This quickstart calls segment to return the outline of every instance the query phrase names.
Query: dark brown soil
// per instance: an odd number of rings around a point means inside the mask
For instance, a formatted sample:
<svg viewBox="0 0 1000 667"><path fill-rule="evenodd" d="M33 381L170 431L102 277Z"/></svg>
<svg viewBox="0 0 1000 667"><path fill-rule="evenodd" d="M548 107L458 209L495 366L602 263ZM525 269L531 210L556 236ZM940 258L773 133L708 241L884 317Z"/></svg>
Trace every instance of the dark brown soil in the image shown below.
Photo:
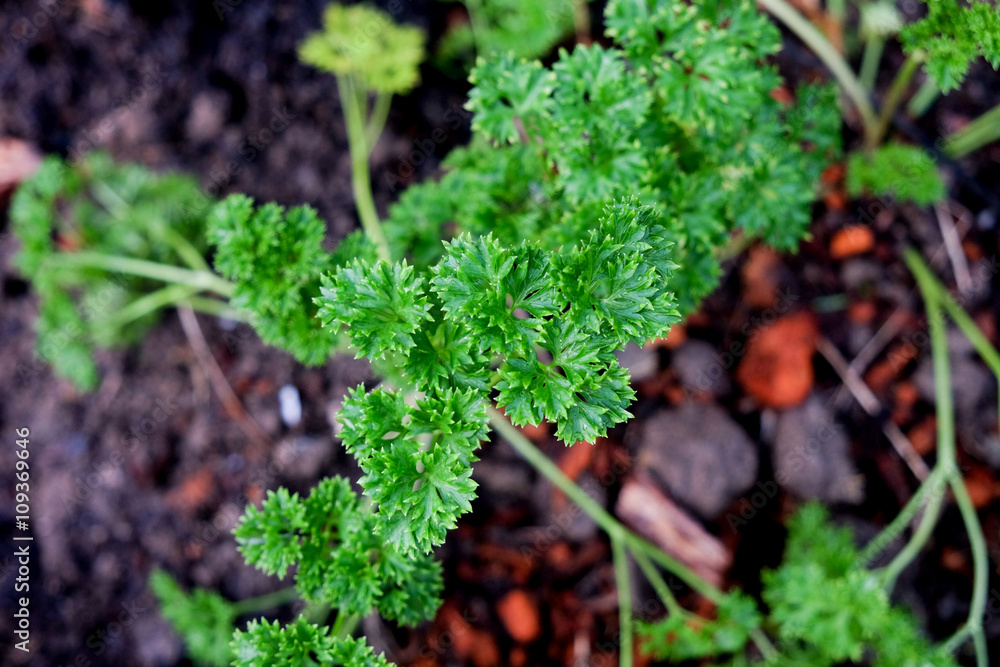
<svg viewBox="0 0 1000 667"><path fill-rule="evenodd" d="M165 568L186 585L213 588L234 601L277 589L282 584L245 566L229 533L244 506L280 484L304 492L321 476L352 470L331 428L332 413L347 388L374 379L365 363L338 357L321 368L305 368L241 328L227 332L214 318L199 318L211 349L241 401L271 439L268 447L253 444L217 400L173 312L137 348L100 354L101 387L83 396L32 359L35 298L9 262L16 248L3 219L0 234L0 449L0 661L14 665L186 665L182 646L157 610L145 583L152 568ZM213 193L241 192L286 204L310 203L328 221L331 240L355 228L348 153L333 80L297 63L294 47L316 25L323 3L270 0L173 3L105 0L3 3L0 13L0 132L62 155L104 147L118 158L194 174ZM557 495L503 442L487 444L475 473L481 497L440 552L446 568L446 604L435 621L415 630L393 629L372 618L364 624L370 640L401 664L611 665L616 662L617 611L609 549L594 525ZM852 462L864 480L863 502L837 507L837 514L865 535L894 514L913 489L912 478L881 434L881 423L893 418L913 439L933 415L932 400L918 391L928 355L919 299L899 254L907 243L923 249L941 275L952 276L929 212L859 201L818 207L810 241L772 267L778 289L794 295L793 309L815 312L820 331L850 359L895 312L904 324L868 368L881 369L889 353L915 341L911 359L892 373L866 377L883 404L883 415L869 418L852 399L834 400L841 380L817 354L814 391L849 435ZM457 124L468 85L426 66L423 87L394 103L386 132L373 155L375 197L381 211L398 196L402 183L428 178L451 147L468 139L467 119ZM1000 145L947 168L955 202L969 211L971 225L964 242L972 266L993 266L965 304L996 342L998 325L997 218L1000 214ZM965 617L971 582L967 541L953 507L947 511L930 549L906 575L899 593L938 638L947 634ZM686 400L674 363L678 350L650 350L652 370L638 388L637 421L598 444L577 473L611 507L638 448L637 425L658 411ZM730 579L755 592L761 569L780 559L784 520L795 501L783 490L749 513L743 497L707 525L736 555ZM956 379L967 400L960 436L965 472L993 491L980 512L995 563L1000 549L996 384L980 387L971 371ZM11 614L15 606L13 462L15 428L31 429L31 654L14 650ZM687 323L686 335L711 345L719 359L747 338L747 324L767 319L767 309L750 307L741 274L747 254L731 262L722 286ZM980 65L964 92L942 99L920 123L901 129L924 143L1000 101L1000 76ZM727 381L695 399L719 403L747 433L760 452L759 480L775 478L769 446L776 411L763 410L742 391L734 376L739 358L724 363ZM513 589L525 590L541 615L541 636L524 645L507 631L497 603ZM844 224L869 219L877 235L873 251L847 261L830 258L830 238ZM401 3L399 17L441 35L453 7L426 1ZM301 424L289 429L279 417L277 391L288 383L298 388L305 412ZM822 72L807 53L793 47L780 65L793 82ZM1000 615L992 614L986 626L993 654L1000 655ZM429 150L420 141L439 127L447 138ZM542 433L542 448L558 458L563 448Z"/></svg>

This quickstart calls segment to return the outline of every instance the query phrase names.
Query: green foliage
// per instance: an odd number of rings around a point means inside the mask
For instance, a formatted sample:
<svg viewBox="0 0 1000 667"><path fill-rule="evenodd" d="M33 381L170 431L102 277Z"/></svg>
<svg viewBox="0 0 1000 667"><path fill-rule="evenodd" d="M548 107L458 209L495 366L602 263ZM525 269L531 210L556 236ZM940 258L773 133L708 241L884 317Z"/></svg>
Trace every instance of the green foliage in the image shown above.
<svg viewBox="0 0 1000 667"><path fill-rule="evenodd" d="M358 357L382 358L386 352L399 352L414 346L413 334L428 317L429 306L422 294L422 281L406 263L393 265L380 261L372 266L361 260L356 260L343 268L333 278L323 277L322 297L319 315L325 326L337 321L350 329L352 341L358 349ZM332 308L330 304L344 305L346 309L338 311Z"/></svg>
<svg viewBox="0 0 1000 667"><path fill-rule="evenodd" d="M469 148L456 151L445 161L449 172L438 182L411 187L392 210L386 228L396 256L408 256L419 269L433 263L439 253L439 237L491 234L508 248L529 239L549 248L573 244L585 237L607 201L637 193L643 203L660 207L664 239L673 243L672 258L677 265L672 284L682 313L690 312L715 285L720 271L714 254L737 228L783 249L794 248L809 223L814 183L839 146L839 117L831 90L802 89L798 103L786 109L769 95L781 83L775 69L763 60L780 45L778 31L748 2L688 4L672 0L635 2L611 1L607 8L607 33L616 46L578 46L572 53L563 51L551 69L506 54L480 61L470 78L474 85L469 102L477 138Z"/></svg>
<svg viewBox="0 0 1000 667"><path fill-rule="evenodd" d="M811 665L833 665L847 660L858 662L870 651L877 655L876 664L894 667L913 667L929 665L955 667L955 661L941 648L932 648L909 613L892 605L877 572L856 566L857 555L850 532L846 529L831 526L825 510L820 505L806 505L788 523L789 533L785 556L781 568L764 574L764 599L770 607L770 620L777 626L779 638L809 659Z"/></svg>
<svg viewBox="0 0 1000 667"><path fill-rule="evenodd" d="M779 641L776 646L780 659L758 663L797 667L829 667L844 663L900 667L958 667L951 656L939 646L932 646L922 635L914 618L906 610L892 606L878 572L861 567L850 530L832 525L825 509L816 503L802 506L788 523L789 534L783 562L777 570L765 572L763 596L770 613L763 619L755 601L737 592L728 593L719 601L715 619L705 619L683 610L658 621L638 623L643 649L652 657L670 662L713 657L716 664L747 665L743 652L752 633L763 627L775 628Z"/></svg>
<svg viewBox="0 0 1000 667"><path fill-rule="evenodd" d="M373 90L381 93L400 94L408 92L419 83L419 66L424 58L424 34L419 28L396 25L386 12L360 5L347 6L332 3L323 12L323 31L310 34L300 47L299 56L302 61L319 69L339 75L352 75L363 83L362 90Z"/></svg>
<svg viewBox="0 0 1000 667"><path fill-rule="evenodd" d="M182 267L192 255L199 258L206 245L201 202L205 200L193 179L174 175L157 175L140 166L115 164L108 154L95 153L74 164L49 156L36 174L18 188L10 209L11 228L22 244L14 263L32 283L39 297L37 354L82 390L94 389L99 379L93 359L94 350L130 343L140 338L156 320L160 306L147 297L160 286L156 281L115 271L114 260L120 257ZM95 261L81 262L87 256Z"/></svg>
<svg viewBox="0 0 1000 667"><path fill-rule="evenodd" d="M964 3L957 0L927 0L927 15L920 20L903 28L901 38L905 49L909 54L921 49L926 55L925 70L944 92L959 87L964 79L971 61L981 56L996 70L1000 65L1000 11L992 0L970 0Z"/></svg>
<svg viewBox="0 0 1000 667"><path fill-rule="evenodd" d="M231 656L229 642L234 630L233 624L237 614L234 605L214 592L198 589L186 594L171 576L162 570L155 570L150 577L149 584L161 606L161 612L183 639L190 655L197 663L222 667L230 664Z"/></svg>
<svg viewBox="0 0 1000 667"><path fill-rule="evenodd" d="M940 201L946 196L946 189L932 157L918 147L889 142L869 153L859 151L851 153L849 157L846 181L847 190L853 197L866 193L878 196L889 196L923 205Z"/></svg>
<svg viewBox="0 0 1000 667"><path fill-rule="evenodd" d="M300 617L293 622L284 626L277 622L270 623L266 620L251 621L245 632L237 631L233 636L232 649L236 657L233 663L236 667L261 667L265 665L279 665L286 667L336 666L349 667L388 667L389 663L362 640L351 638L337 638L329 635L329 628L315 625Z"/></svg>
<svg viewBox="0 0 1000 667"><path fill-rule="evenodd" d="M295 568L295 585L304 600L331 604L345 614L367 615L374 608L384 617L404 623L413 624L432 617L437 608L443 583L439 564L431 558L407 552L376 530L378 519L357 496L346 479L335 477L322 480L305 499L284 489L270 492L260 508L249 507L235 533L240 550L248 562L266 573L284 577L289 569Z"/></svg>
<svg viewBox="0 0 1000 667"><path fill-rule="evenodd" d="M573 32L574 24L575 0L548 0L544 2L529 0L470 0L464 3L470 15L470 22L459 25L449 30L440 43L439 52L443 59L466 59L476 52L481 56L503 53L511 53L520 58L533 58L543 56Z"/></svg>
<svg viewBox="0 0 1000 667"><path fill-rule="evenodd" d="M320 294L320 276L347 257L327 253L322 246L326 227L310 207L302 206L287 210L271 202L254 209L252 199L242 195L232 195L215 207L208 218L208 236L216 246L215 266L219 273L236 284L230 304L249 314L250 320L264 341L290 352L303 363L318 364L325 362L332 353L337 342L336 337L320 327L313 299ZM363 246L352 240L358 252Z"/></svg>
<svg viewBox="0 0 1000 667"><path fill-rule="evenodd" d="M642 639L642 651L659 660L678 661L743 653L752 631L760 626L762 619L754 601L738 593L730 593L723 598L717 608L717 617L711 621L692 614L671 614L662 620L652 623L642 622L638 624L638 631Z"/></svg>

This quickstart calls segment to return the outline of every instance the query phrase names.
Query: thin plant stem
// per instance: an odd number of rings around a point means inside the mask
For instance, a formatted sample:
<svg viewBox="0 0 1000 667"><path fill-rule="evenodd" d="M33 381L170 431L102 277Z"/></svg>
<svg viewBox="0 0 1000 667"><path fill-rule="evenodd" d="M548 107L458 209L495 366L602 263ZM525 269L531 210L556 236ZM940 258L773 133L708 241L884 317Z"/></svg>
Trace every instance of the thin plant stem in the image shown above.
<svg viewBox="0 0 1000 667"><path fill-rule="evenodd" d="M952 637L961 636L960 632L973 638L978 667L986 667L989 663L984 633L981 620L986 610L989 569L987 546L974 506L964 482L957 473L951 480L951 486L970 541L973 559L973 592L967 621ZM964 642L960 640L957 644L950 646L952 650L957 649ZM949 638L945 645L953 644Z"/></svg>
<svg viewBox="0 0 1000 667"><path fill-rule="evenodd" d="M354 614L346 614L339 611L332 627L332 633L334 637L343 639L351 635L357 627L361 619L360 615Z"/></svg>
<svg viewBox="0 0 1000 667"><path fill-rule="evenodd" d="M338 89L347 128L352 169L352 183L356 209L366 236L375 244L380 258L390 262L390 250L378 217L372 193L369 171L369 150L366 125L366 121L363 116L366 109L359 102L357 82L352 75L336 75Z"/></svg>
<svg viewBox="0 0 1000 667"><path fill-rule="evenodd" d="M723 593L657 547L630 531L568 477L542 452L536 447L496 409L488 407L491 424L534 468L551 482L600 526L612 539L623 538L628 548L634 553L641 551L672 573L693 589L714 602L721 600Z"/></svg>
<svg viewBox="0 0 1000 667"><path fill-rule="evenodd" d="M939 516L944 494L931 494L917 528L911 538L904 547L883 570L881 575L884 587L888 591L892 590L899 575L916 557L920 553L932 534Z"/></svg>
<svg viewBox="0 0 1000 667"><path fill-rule="evenodd" d="M633 557L636 561L644 575L664 604L671 615L684 615L688 613L680 604L661 575L656 567L644 552L633 552Z"/></svg>
<svg viewBox="0 0 1000 667"><path fill-rule="evenodd" d="M325 625L329 616L331 608L330 603L319 601L311 601L307 602L302 614L310 623L321 625Z"/></svg>
<svg viewBox="0 0 1000 667"><path fill-rule="evenodd" d="M195 271L150 261L83 251L84 252L58 253L58 262L52 261L54 270L67 265L90 268L133 275L214 292L222 296L231 297L236 287L231 283L209 271Z"/></svg>
<svg viewBox="0 0 1000 667"><path fill-rule="evenodd" d="M858 555L857 562L858 566L864 567L881 554L884 550L904 529L913 519L926 503L928 494L934 493L943 494L946 485L946 481L943 468L935 468L917 490L893 521L882 529L876 537L869 541L864 550Z"/></svg>
<svg viewBox="0 0 1000 667"><path fill-rule="evenodd" d="M967 315L959 306L914 250L908 248L904 257L914 275L927 306L934 368L935 398L938 411L939 437L938 449L939 463L944 459L949 469L949 482L969 538L973 557L973 591L967 621L943 645L952 652L972 637L978 666L985 667L990 663L981 620L986 609L989 569L987 546L975 508L956 465L955 426L947 342L943 316L946 310L987 362L992 371L1000 377L1000 356Z"/></svg>
<svg viewBox="0 0 1000 667"><path fill-rule="evenodd" d="M619 604L620 642L619 667L632 667L634 646L631 585L628 569L627 554L623 537L612 535L611 542L615 575L618 593Z"/></svg>
<svg viewBox="0 0 1000 667"><path fill-rule="evenodd" d="M884 138L893 117L900 104L907 89L913 77L925 59L924 51L918 49L908 57L894 79L882 103L882 107L877 122L872 131L866 132L865 141L865 149L870 150L877 148Z"/></svg>
<svg viewBox="0 0 1000 667"><path fill-rule="evenodd" d="M915 250L908 248L904 254L904 258L909 268L926 290L932 291L937 294L941 305L972 345L1000 382L1000 353L989 341L972 319L945 288L943 284L936 278L919 254Z"/></svg>
<svg viewBox="0 0 1000 667"><path fill-rule="evenodd" d="M228 319L237 322L250 322L247 313L233 308L226 302L211 298L194 295L186 298L186 304L196 311L205 314Z"/></svg>
<svg viewBox="0 0 1000 667"><path fill-rule="evenodd" d="M724 600L724 593L658 547L642 538L624 526L559 469L547 456L536 447L501 413L493 407L486 407L492 427L541 474L575 503L610 536L613 546L617 540L638 559L641 554L667 570L705 598L717 604ZM751 635L755 644L764 655L778 655L776 650L764 634L759 632Z"/></svg>
<svg viewBox="0 0 1000 667"><path fill-rule="evenodd" d="M477 59L486 55L492 46L484 42L489 33L482 0L463 0L468 14L473 38L473 43Z"/></svg>
<svg viewBox="0 0 1000 667"><path fill-rule="evenodd" d="M232 604L237 616L263 610L274 608L295 600L299 598L298 592L296 586L291 586L270 593L240 601Z"/></svg>
<svg viewBox="0 0 1000 667"><path fill-rule="evenodd" d="M861 84L868 93L870 94L874 87L885 44L885 39L878 35L870 35L865 40L865 44L860 71L859 78Z"/></svg>
<svg viewBox="0 0 1000 667"><path fill-rule="evenodd" d="M1000 139L1000 104L979 116L964 127L945 138L944 151L949 157L956 159L964 156L992 142Z"/></svg>
<svg viewBox="0 0 1000 667"><path fill-rule="evenodd" d="M100 328L113 331L157 310L166 306L179 304L189 298L198 289L187 285L179 284L170 284L170 285L149 293L130 302L110 317L100 321Z"/></svg>
<svg viewBox="0 0 1000 667"><path fill-rule="evenodd" d="M849 97L860 115L866 134L877 127L878 121L872 105L867 93L843 57L824 35L786 0L759 0L759 4L780 20L807 45L826 66L837 80L845 94Z"/></svg>
<svg viewBox="0 0 1000 667"><path fill-rule="evenodd" d="M954 432L954 408L950 388L950 362L947 350L947 339L938 294L932 285L926 284L926 274L914 274L927 308L934 374L937 418L937 450L938 458L934 469L942 469L949 480L956 473ZM928 501L927 506L916 531L904 548L883 571L883 581L887 590L891 590L898 576L923 548L933 531L943 499L943 494L934 494Z"/></svg>
<svg viewBox="0 0 1000 667"><path fill-rule="evenodd" d="M393 97L391 93L379 92L376 95L374 104L366 125L366 137L369 156L374 148L385 126Z"/></svg>
<svg viewBox="0 0 1000 667"><path fill-rule="evenodd" d="M193 271L206 271L211 272L211 269L200 252L189 241L172 229L164 226L159 232L162 236L164 241L171 245L177 253Z"/></svg>
<svg viewBox="0 0 1000 667"><path fill-rule="evenodd" d="M914 118L918 118L924 115L933 103L937 100L941 93L938 84L931 77L927 77L921 86L907 104L907 113Z"/></svg>

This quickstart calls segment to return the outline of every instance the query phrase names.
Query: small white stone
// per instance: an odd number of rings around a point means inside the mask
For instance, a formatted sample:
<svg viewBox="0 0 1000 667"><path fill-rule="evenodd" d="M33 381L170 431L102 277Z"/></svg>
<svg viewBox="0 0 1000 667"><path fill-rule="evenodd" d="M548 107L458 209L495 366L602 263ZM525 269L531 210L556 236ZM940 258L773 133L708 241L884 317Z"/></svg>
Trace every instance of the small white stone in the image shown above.
<svg viewBox="0 0 1000 667"><path fill-rule="evenodd" d="M287 426L292 427L298 425L302 417L302 409L300 396L296 386L288 384L280 388L278 395L280 409L280 413L282 420Z"/></svg>

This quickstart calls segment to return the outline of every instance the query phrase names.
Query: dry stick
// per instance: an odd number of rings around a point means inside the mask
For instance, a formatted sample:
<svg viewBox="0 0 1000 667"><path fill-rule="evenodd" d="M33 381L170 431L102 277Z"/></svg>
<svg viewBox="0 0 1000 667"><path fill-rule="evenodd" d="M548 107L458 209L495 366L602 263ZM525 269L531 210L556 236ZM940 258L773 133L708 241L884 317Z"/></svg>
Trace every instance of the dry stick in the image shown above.
<svg viewBox="0 0 1000 667"><path fill-rule="evenodd" d="M177 309L183 330L201 366L228 414L234 418L240 428L251 440L260 445L270 445L270 438L249 414L233 391L224 374L212 355L193 310L188 305L179 305Z"/></svg>
<svg viewBox="0 0 1000 667"><path fill-rule="evenodd" d="M879 400L859 375L855 373L837 348L826 337L820 337L816 347L838 374L844 384L869 416L876 418L880 415L882 406ZM895 423L888 421L883 426L883 432L899 455L907 464L916 478L922 482L931 474L929 468L912 444Z"/></svg>
<svg viewBox="0 0 1000 667"><path fill-rule="evenodd" d="M868 367L889 343L902 329L908 318L908 314L901 310L896 310L882 325L851 361L848 368L850 372L860 377L866 371ZM845 386L841 386L833 398L833 403L839 407L843 396L847 396L851 391Z"/></svg>
<svg viewBox="0 0 1000 667"><path fill-rule="evenodd" d="M934 209L947 253L952 266L956 281L956 285L960 293L964 295L968 293L973 283L966 258L961 245L961 240L955 225L952 212L947 202L935 204Z"/></svg>

